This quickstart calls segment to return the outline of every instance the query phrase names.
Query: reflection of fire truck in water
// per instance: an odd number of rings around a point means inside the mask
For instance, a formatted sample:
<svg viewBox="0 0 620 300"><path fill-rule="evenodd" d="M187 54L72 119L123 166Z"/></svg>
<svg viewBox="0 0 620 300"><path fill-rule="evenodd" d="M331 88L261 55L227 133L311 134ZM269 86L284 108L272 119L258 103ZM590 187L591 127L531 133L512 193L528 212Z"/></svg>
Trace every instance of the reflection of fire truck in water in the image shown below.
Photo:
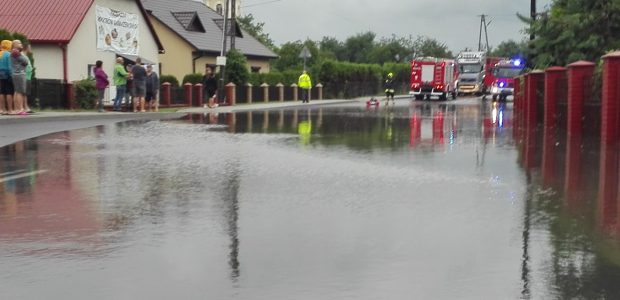
<svg viewBox="0 0 620 300"><path fill-rule="evenodd" d="M492 68L493 80L491 86L491 91L492 99L495 100L506 101L508 95L513 95L514 89L514 78L520 75L524 68L524 62L520 59L506 59L498 61Z"/></svg>
<svg viewBox="0 0 620 300"><path fill-rule="evenodd" d="M409 145L412 147L423 146L444 145L447 138L450 144L454 143L457 133L457 123L456 114L445 105L429 107L413 107L413 110L410 110L410 132Z"/></svg>
<svg viewBox="0 0 620 300"><path fill-rule="evenodd" d="M456 92L454 82L456 75L456 70L454 60L428 57L414 59L411 63L410 95L414 96L416 100L429 99L433 96L437 96L441 100L447 100L448 94L456 100Z"/></svg>

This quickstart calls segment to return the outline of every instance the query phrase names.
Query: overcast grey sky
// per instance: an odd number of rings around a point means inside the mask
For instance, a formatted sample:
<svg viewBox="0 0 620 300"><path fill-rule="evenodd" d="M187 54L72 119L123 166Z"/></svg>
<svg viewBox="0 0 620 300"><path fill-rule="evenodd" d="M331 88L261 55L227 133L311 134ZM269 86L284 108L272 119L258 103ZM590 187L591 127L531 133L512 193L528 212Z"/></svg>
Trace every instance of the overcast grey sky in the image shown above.
<svg viewBox="0 0 620 300"><path fill-rule="evenodd" d="M258 22L265 22L264 29L278 45L286 42L306 39L319 40L324 36L331 36L343 41L348 37L371 30L379 37L390 37L393 33L398 36L421 35L432 37L445 44L455 53L466 47L477 50L481 14L486 14L491 22L488 28L489 43L492 47L507 39L520 40L526 36L521 32L525 26L516 16L517 12L529 16L530 0L274 0L243 0L242 14L252 14ZM552 0L537 0L538 12L547 9Z"/></svg>

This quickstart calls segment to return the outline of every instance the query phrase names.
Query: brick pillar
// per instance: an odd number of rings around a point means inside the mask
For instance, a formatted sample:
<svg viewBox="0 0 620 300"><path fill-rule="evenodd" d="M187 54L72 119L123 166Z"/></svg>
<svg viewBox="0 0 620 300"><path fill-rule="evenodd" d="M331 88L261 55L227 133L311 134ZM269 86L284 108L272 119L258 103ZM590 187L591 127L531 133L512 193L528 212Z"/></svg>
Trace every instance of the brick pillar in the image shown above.
<svg viewBox="0 0 620 300"><path fill-rule="evenodd" d="M253 93L253 85L251 83L247 83L246 85L247 93L247 99L246 99L248 104L251 104L253 100L252 91Z"/></svg>
<svg viewBox="0 0 620 300"><path fill-rule="evenodd" d="M75 95L74 84L71 82L70 82L66 84L65 89L66 87L67 107L69 110L73 110L76 109L76 102Z"/></svg>
<svg viewBox="0 0 620 300"><path fill-rule="evenodd" d="M236 114L235 112L231 112L226 115L228 128L228 132L231 133L235 133L236 131L236 123L237 121Z"/></svg>
<svg viewBox="0 0 620 300"><path fill-rule="evenodd" d="M620 155L619 150L617 145L609 145L602 143L601 147L600 160L598 201L597 210L597 222L599 227L603 229L610 229L617 221L616 217L618 210L618 182L620 178L618 169L619 165Z"/></svg>
<svg viewBox="0 0 620 300"><path fill-rule="evenodd" d="M543 113L538 111L538 102L543 100L542 96L544 92L541 88L544 89L543 84L545 75L543 71L537 70L530 72L526 79L525 110L524 126L525 130L524 135L524 165L526 169L536 168L540 162L536 160L536 151L538 146L537 143L537 134L536 130L538 125L539 118L538 117L539 113Z"/></svg>
<svg viewBox="0 0 620 300"><path fill-rule="evenodd" d="M263 100L265 103L269 102L269 85L267 83L263 83L261 86L261 87L263 90Z"/></svg>
<svg viewBox="0 0 620 300"><path fill-rule="evenodd" d="M164 82L162 85L161 98L161 104L164 104L161 106L170 107L171 105L171 83L167 82Z"/></svg>
<svg viewBox="0 0 620 300"><path fill-rule="evenodd" d="M559 97L565 94L558 90L566 87L561 81L566 79L567 73L567 69L562 67L551 67L546 70L545 84L544 113L544 127L557 128L558 119L557 118L557 106L559 101Z"/></svg>
<svg viewBox="0 0 620 300"><path fill-rule="evenodd" d="M284 100L284 85L282 83L278 83L276 86L278 91L278 101L283 102Z"/></svg>
<svg viewBox="0 0 620 300"><path fill-rule="evenodd" d="M188 107L192 107L192 84L188 82L184 84L184 95L186 104Z"/></svg>
<svg viewBox="0 0 620 300"><path fill-rule="evenodd" d="M199 83L194 86L194 92L196 96L197 100L197 105L198 107L202 107L204 103L204 92L203 85L200 83Z"/></svg>
<svg viewBox="0 0 620 300"><path fill-rule="evenodd" d="M590 62L580 61L568 65L568 73L567 78L568 82L567 133L566 166L565 168L566 172L564 184L567 204L571 207L575 207L575 203L579 198L583 189L582 166L583 157L582 152L583 117L585 96L585 91L590 89L588 79L592 77L595 68L595 64Z"/></svg>
<svg viewBox="0 0 620 300"><path fill-rule="evenodd" d="M517 142L522 145L524 145L525 135L526 121L526 104L528 100L529 88L530 83L529 78L530 74L528 73L523 76L523 81L522 86L523 88L520 94L519 100L519 112L520 112L518 116L519 120L518 121L519 125L517 133Z"/></svg>
<svg viewBox="0 0 620 300"><path fill-rule="evenodd" d="M247 114L247 131L248 133L252 133L253 127L253 113L252 111L248 111Z"/></svg>
<svg viewBox="0 0 620 300"><path fill-rule="evenodd" d="M320 83L316 85L317 93L317 100L323 100L323 85Z"/></svg>
<svg viewBox="0 0 620 300"><path fill-rule="evenodd" d="M293 117L291 125L292 128L297 128L299 120L299 114L297 109L295 109L293 115Z"/></svg>
<svg viewBox="0 0 620 300"><path fill-rule="evenodd" d="M601 157L599 191L599 212L601 226L606 227L615 222L617 234L620 232L620 222L618 222L617 217L620 207L620 193L618 189L618 185L620 178L619 172L620 160L620 156L618 147L620 139L620 131L618 127L620 124L620 91L619 87L620 83L620 51L616 51L602 57L604 62L603 69L602 101L601 110ZM604 163L603 158L608 155L611 162Z"/></svg>
<svg viewBox="0 0 620 300"><path fill-rule="evenodd" d="M513 138L516 142L518 139L518 133L521 125L519 121L519 117L522 113L520 106L522 102L520 95L521 93L521 87L522 77L515 77L514 80L514 84L513 107Z"/></svg>
<svg viewBox="0 0 620 300"><path fill-rule="evenodd" d="M236 86L233 82L229 83L225 86L226 96L227 102L226 100L226 105L234 106L236 103Z"/></svg>
<svg viewBox="0 0 620 300"><path fill-rule="evenodd" d="M291 86L293 90L293 101L298 101L299 99L299 93L298 95L299 90L298 85L294 83Z"/></svg>
<svg viewBox="0 0 620 300"><path fill-rule="evenodd" d="M561 81L566 81L566 68L560 67L551 67L546 70L545 81L544 114L543 152L542 157L542 168L541 173L543 180L544 186L552 187L559 183L556 179L558 174L555 174L556 167L555 164L557 151L561 150L556 147L558 140L558 127L557 108L559 97L566 94L559 90L567 86Z"/></svg>
<svg viewBox="0 0 620 300"><path fill-rule="evenodd" d="M284 110L280 110L278 115L278 119L277 124L278 132L282 132L282 131L284 127Z"/></svg>
<svg viewBox="0 0 620 300"><path fill-rule="evenodd" d="M576 134L582 135L583 131L583 118L585 97L586 91L591 91L591 79L593 75L595 67L595 63L583 61L578 61L567 66L568 68L568 88L567 127L567 133L569 137Z"/></svg>
<svg viewBox="0 0 620 300"><path fill-rule="evenodd" d="M269 126L269 111L265 110L263 113L263 123L262 128L263 132L268 132Z"/></svg>
<svg viewBox="0 0 620 300"><path fill-rule="evenodd" d="M601 144L611 145L616 144L620 141L620 132L619 128L620 124L620 91L618 87L620 84L620 51L617 51L603 56L604 63L603 72L603 77L601 117Z"/></svg>

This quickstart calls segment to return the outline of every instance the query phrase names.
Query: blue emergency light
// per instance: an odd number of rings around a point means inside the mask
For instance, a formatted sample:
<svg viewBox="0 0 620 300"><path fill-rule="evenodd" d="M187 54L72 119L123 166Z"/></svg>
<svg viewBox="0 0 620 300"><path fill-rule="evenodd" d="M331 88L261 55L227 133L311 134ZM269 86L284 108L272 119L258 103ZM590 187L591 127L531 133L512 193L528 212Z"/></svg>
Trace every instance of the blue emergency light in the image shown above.
<svg viewBox="0 0 620 300"><path fill-rule="evenodd" d="M521 65L522 61L519 59L515 59L513 63L515 67L516 65L517 67Z"/></svg>

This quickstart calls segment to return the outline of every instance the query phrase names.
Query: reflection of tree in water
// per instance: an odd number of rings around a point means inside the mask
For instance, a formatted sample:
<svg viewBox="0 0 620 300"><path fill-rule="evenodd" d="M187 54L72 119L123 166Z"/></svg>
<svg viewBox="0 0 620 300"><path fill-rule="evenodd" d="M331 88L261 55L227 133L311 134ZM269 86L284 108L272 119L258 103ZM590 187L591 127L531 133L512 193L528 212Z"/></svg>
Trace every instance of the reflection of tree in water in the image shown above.
<svg viewBox="0 0 620 300"><path fill-rule="evenodd" d="M541 279L547 291L559 299L620 299L620 240L613 238L604 238L597 232L595 216L596 204L588 199L595 199L596 192L585 193L583 201L587 202L583 210L576 213L566 208L565 196L544 189L539 184L535 183L530 185L526 198L523 241L524 257L522 269L522 278L524 282L524 287L522 295L525 299L536 298L536 292L530 283L540 283ZM549 233L551 251L548 261L549 268L542 267L536 270L530 267L532 256L529 250L532 246L531 237L536 236L536 231L545 231ZM536 280L536 273L543 277Z"/></svg>

